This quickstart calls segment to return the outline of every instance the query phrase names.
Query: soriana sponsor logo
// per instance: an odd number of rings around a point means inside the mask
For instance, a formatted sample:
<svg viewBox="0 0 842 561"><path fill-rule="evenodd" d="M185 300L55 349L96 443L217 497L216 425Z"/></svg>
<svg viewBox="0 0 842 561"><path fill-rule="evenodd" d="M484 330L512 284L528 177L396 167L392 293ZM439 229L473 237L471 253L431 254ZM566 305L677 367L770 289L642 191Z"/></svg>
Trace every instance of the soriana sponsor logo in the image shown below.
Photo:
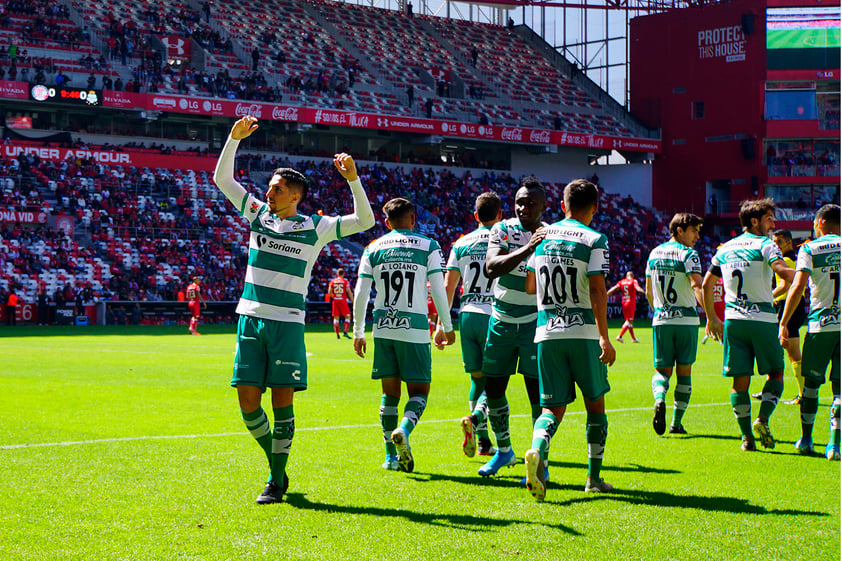
<svg viewBox="0 0 842 561"><path fill-rule="evenodd" d="M247 116L251 116L257 118L262 118L262 105L254 103L252 104L241 103L237 103L235 110L235 116L240 117Z"/></svg>
<svg viewBox="0 0 842 561"><path fill-rule="evenodd" d="M152 106L157 109L175 109L177 105L177 102L175 98L154 96L152 100Z"/></svg>
<svg viewBox="0 0 842 561"><path fill-rule="evenodd" d="M299 120L299 107L279 106L273 106L271 118L274 120L295 122Z"/></svg>
<svg viewBox="0 0 842 561"><path fill-rule="evenodd" d="M501 139L503 140L521 142L523 139L523 130L519 128L513 128L503 127L501 131Z"/></svg>
<svg viewBox="0 0 842 561"><path fill-rule="evenodd" d="M28 84L25 82L11 81L0 80L0 97L4 98L19 99L29 99L28 88Z"/></svg>

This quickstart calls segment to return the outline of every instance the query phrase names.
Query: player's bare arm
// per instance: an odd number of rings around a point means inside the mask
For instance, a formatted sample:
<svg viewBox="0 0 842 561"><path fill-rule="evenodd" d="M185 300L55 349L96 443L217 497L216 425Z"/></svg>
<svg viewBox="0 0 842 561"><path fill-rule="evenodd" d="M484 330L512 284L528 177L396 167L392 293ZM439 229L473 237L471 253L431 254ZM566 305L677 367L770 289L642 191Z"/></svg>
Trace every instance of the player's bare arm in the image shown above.
<svg viewBox="0 0 842 561"><path fill-rule="evenodd" d="M770 266L775 273L786 283L791 283L793 279L795 274L795 270L788 266L783 259L776 259L770 263Z"/></svg>
<svg viewBox="0 0 842 561"><path fill-rule="evenodd" d="M588 277L589 283L589 291L591 303L595 321L599 335L599 345L602 351L599 358L602 363L612 367L616 359L616 351L610 341L607 323L607 295L604 274L595 274Z"/></svg>
<svg viewBox="0 0 842 561"><path fill-rule="evenodd" d="M525 292L528 294L535 294L537 291L537 287L536 276L534 272L528 270L526 275L525 284Z"/></svg>
<svg viewBox="0 0 842 561"><path fill-rule="evenodd" d="M341 175L349 182L358 180L356 165L351 155L344 153L334 155L334 165Z"/></svg>
<svg viewBox="0 0 842 561"><path fill-rule="evenodd" d="M487 276L491 279L497 278L512 271L522 262L534 253L535 249L543 240L546 234L544 228L539 228L532 236L529 242L522 247L510 253L503 249L498 247L489 247L487 251L485 269Z"/></svg>
<svg viewBox="0 0 842 561"><path fill-rule="evenodd" d="M230 134L232 139L241 140L249 137L259 126L257 123L257 118L247 115L236 121L233 126Z"/></svg>
<svg viewBox="0 0 842 561"><path fill-rule="evenodd" d="M689 275L690 285L694 292L695 297L698 304L704 308L704 297L702 287L703 277L698 273L692 273Z"/></svg>
<svg viewBox="0 0 842 561"><path fill-rule="evenodd" d="M802 297L809 280L809 273L802 271L796 271L792 282L788 290L780 324L778 338L782 347L787 348L789 341L789 337L787 325Z"/></svg>
<svg viewBox="0 0 842 561"><path fill-rule="evenodd" d="M653 298L653 291L652 286L651 279L648 275L645 280L645 295L648 302L650 306L654 309ZM610 295L610 292L606 293Z"/></svg>
<svg viewBox="0 0 842 561"><path fill-rule="evenodd" d="M723 336L723 326L716 313L714 307L714 299L713 294L715 285L721 277L718 276L709 271L706 274L702 284L704 307L707 320L706 327L706 332L717 341L721 341Z"/></svg>

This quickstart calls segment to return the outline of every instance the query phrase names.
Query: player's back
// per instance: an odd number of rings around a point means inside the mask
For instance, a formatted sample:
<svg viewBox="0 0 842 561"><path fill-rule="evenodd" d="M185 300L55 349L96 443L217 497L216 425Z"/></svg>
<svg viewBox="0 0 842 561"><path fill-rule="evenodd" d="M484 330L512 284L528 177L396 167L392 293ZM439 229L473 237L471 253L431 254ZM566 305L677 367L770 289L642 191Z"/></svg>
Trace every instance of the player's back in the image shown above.
<svg viewBox="0 0 842 561"><path fill-rule="evenodd" d="M695 325L699 324L695 295L691 285L689 275L695 273L701 275L701 263L696 251L676 241L669 241L653 249L648 258L646 274L651 280L654 314L653 325L665 324L680 325Z"/></svg>
<svg viewBox="0 0 842 561"><path fill-rule="evenodd" d="M447 264L447 270L458 270L462 280L462 294L460 298L461 311L490 315L493 298L493 280L488 278L485 271L485 266L489 236L491 231L489 227L483 226L462 237L453 244Z"/></svg>
<svg viewBox="0 0 842 561"><path fill-rule="evenodd" d="M723 244L717 251L713 259L714 266L720 266L725 294L726 310L725 315L726 319L745 319L777 323L777 318L772 303L772 279L773 273L769 263L782 257L780 250L769 238L752 234L747 232Z"/></svg>
<svg viewBox="0 0 842 561"><path fill-rule="evenodd" d="M840 280L840 235L830 234L806 243L801 248L798 255L797 266L798 270L810 270L810 313L808 317L808 332L833 331L840 331L840 313L839 304L842 287Z"/></svg>
<svg viewBox="0 0 842 561"><path fill-rule="evenodd" d="M328 293L333 300L347 300L350 289L350 285L346 279L342 277L336 277L329 282Z"/></svg>
<svg viewBox="0 0 842 561"><path fill-rule="evenodd" d="M189 284L186 290L186 297L188 301L194 301L198 300L199 296L200 290L199 286L195 282L193 283Z"/></svg>

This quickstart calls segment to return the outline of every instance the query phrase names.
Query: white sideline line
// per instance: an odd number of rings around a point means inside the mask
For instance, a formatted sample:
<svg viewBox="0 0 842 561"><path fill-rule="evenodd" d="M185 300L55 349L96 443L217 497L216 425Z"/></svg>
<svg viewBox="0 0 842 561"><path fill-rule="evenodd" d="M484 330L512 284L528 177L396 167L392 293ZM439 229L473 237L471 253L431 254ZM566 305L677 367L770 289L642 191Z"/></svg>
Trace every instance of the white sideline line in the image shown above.
<svg viewBox="0 0 842 561"><path fill-rule="evenodd" d="M249 434L246 430L239 432L209 434L145 436L99 439L80 441L72 441L45 443L22 444L0 445L0 450L7 450L33 448L70 446L90 444L152 440L187 439L235 436L244 436ZM353 425L296 428L296 432L305 432L331 430L341 430L365 428L380 428L380 424L359 424ZM651 411L653 407L639 407L608 410L605 413L615 413L645 411ZM709 403L690 405L695 408L708 407L730 406L730 403ZM424 424L449 423L455 423L460 419L439 419L437 420L424 420ZM578 415L584 415L585 411L568 412L565 416ZM531 415L511 415L512 418L525 418Z"/></svg>

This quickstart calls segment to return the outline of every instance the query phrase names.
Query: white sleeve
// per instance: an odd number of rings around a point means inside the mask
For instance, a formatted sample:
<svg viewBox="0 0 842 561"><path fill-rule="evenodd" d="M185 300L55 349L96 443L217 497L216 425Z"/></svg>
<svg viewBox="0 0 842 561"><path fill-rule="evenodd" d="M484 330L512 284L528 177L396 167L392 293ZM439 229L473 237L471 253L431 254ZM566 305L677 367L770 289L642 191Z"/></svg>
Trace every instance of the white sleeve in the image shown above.
<svg viewBox="0 0 842 561"><path fill-rule="evenodd" d="M354 318L353 331L354 338L363 338L365 335L365 317L368 305L372 282L371 278L363 276L358 276L354 292L353 313Z"/></svg>
<svg viewBox="0 0 842 561"><path fill-rule="evenodd" d="M441 271L436 271L428 276L431 297L438 313L438 317L442 324L444 332L449 332L454 331L450 314L450 309L444 284L444 280Z"/></svg>
<svg viewBox="0 0 842 561"><path fill-rule="evenodd" d="M235 156L240 140L234 139L229 135L227 140L219 157L213 178L214 181L224 195L231 201L241 214L244 214L244 209L247 192L234 178L233 171L234 173Z"/></svg>
<svg viewBox="0 0 842 561"><path fill-rule="evenodd" d="M346 215L341 217L339 232L342 237L346 237L359 232L364 231L372 227L375 223L374 215L361 182L358 178L357 180L348 182L353 197L354 213L350 215Z"/></svg>

